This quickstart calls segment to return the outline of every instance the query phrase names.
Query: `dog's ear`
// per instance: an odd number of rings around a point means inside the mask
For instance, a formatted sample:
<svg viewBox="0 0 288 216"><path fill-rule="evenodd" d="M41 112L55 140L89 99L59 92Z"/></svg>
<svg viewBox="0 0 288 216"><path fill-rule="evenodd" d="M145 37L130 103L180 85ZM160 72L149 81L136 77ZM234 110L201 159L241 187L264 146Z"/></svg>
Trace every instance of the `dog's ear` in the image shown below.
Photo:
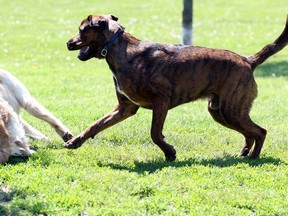
<svg viewBox="0 0 288 216"><path fill-rule="evenodd" d="M89 26L93 26L92 17L92 15L89 15L87 18L87 20L89 24Z"/></svg>
<svg viewBox="0 0 288 216"><path fill-rule="evenodd" d="M110 17L111 15L112 20L117 21L118 21L118 17L115 16L111 14Z"/></svg>
<svg viewBox="0 0 288 216"><path fill-rule="evenodd" d="M98 23L100 28L103 29L109 28L108 27L108 21L107 20L103 18L104 19L99 19Z"/></svg>
<svg viewBox="0 0 288 216"><path fill-rule="evenodd" d="M91 15L90 14L87 18L88 23L90 27L98 27L99 26L98 23L93 23L93 16Z"/></svg>
<svg viewBox="0 0 288 216"><path fill-rule="evenodd" d="M101 29L105 29L108 28L108 23L110 19L114 20L115 21L119 20L117 19L119 18L113 15L108 15L110 16L104 16L100 18L102 19L99 19L98 24ZM94 25L95 27L95 24Z"/></svg>

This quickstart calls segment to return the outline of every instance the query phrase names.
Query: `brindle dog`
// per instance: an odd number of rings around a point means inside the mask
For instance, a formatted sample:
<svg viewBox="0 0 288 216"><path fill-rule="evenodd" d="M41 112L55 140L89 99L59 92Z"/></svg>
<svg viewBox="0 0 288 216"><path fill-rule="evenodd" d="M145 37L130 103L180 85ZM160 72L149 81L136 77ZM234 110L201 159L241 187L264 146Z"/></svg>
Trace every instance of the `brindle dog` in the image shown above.
<svg viewBox="0 0 288 216"><path fill-rule="evenodd" d="M97 121L80 134L67 142L65 148L78 148L89 138L93 138L97 133L135 114L139 107L152 109L153 113L151 135L153 142L159 146L168 161L176 160L176 152L173 146L165 142L162 133L163 126L168 110L185 103L201 98L209 98L208 109L214 120L224 126L239 132L245 137L245 144L241 152L242 157L248 155L254 143L254 148L250 155L253 159L259 156L266 134L266 130L253 122L248 115L253 101L257 95L257 86L253 76L254 69L268 58L285 47L288 41L288 16L284 31L273 43L266 46L260 51L254 55L247 57L242 56L230 51L194 46L164 44L142 41L125 32L123 27L117 22L118 18L112 15L91 15L83 20L79 28L79 34L68 41L67 46L69 50L80 50L78 57L82 62L94 57L101 59L105 58L113 74L118 103L112 111Z"/></svg>

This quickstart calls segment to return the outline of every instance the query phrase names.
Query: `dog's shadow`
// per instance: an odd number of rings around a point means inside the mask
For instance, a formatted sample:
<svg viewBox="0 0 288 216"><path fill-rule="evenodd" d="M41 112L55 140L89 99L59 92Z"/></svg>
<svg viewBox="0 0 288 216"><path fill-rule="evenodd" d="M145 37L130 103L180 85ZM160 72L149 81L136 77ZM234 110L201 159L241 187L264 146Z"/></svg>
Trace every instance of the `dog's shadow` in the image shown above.
<svg viewBox="0 0 288 216"><path fill-rule="evenodd" d="M199 165L223 168L237 165L238 164L247 164L251 167L256 167L261 166L265 164L270 164L277 165L285 163L278 158L269 157L265 157L265 156L255 160L251 160L247 158L231 156L227 155L222 157L212 159L208 159L198 160L191 158L181 161L170 162L162 161L154 161L144 162L134 161L134 167L117 164L111 163L106 164L98 163L98 167L109 167L113 169L120 170L125 170L130 172L134 172L139 174L143 174L147 173L151 174L163 169L163 168L170 167L178 168L196 165Z"/></svg>

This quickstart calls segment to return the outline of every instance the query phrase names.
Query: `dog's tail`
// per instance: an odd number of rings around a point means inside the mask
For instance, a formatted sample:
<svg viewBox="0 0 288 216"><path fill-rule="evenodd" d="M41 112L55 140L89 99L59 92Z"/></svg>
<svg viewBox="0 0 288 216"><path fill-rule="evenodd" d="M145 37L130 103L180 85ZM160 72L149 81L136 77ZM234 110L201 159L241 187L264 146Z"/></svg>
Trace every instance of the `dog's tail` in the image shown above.
<svg viewBox="0 0 288 216"><path fill-rule="evenodd" d="M265 46L262 50L257 53L253 55L248 57L248 61L250 62L252 69L253 70L271 56L283 49L288 43L288 16L287 14L286 24L284 29L280 36L272 43Z"/></svg>

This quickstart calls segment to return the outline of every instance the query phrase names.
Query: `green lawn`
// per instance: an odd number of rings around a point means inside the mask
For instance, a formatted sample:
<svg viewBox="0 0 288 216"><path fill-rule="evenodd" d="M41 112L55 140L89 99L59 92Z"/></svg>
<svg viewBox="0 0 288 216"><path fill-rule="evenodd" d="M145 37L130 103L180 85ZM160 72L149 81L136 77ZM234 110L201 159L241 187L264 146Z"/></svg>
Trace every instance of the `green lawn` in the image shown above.
<svg viewBox="0 0 288 216"><path fill-rule="evenodd" d="M267 138L262 151L261 158L252 161L236 156L244 142L242 136L215 123L207 111L207 102L203 100L183 105L170 111L165 124L164 133L167 141L177 149L177 161L166 163L160 149L153 144L150 137L151 111L140 109L137 115L101 133L93 140L89 140L80 148L76 150L63 149L63 142L47 124L22 112L22 116L38 129L51 138L51 142L31 141L32 148L38 152L25 162L20 158L11 158L7 164L0 166L0 215L183 215L282 215L288 215L288 140L287 136L288 96L288 47L271 58L255 71L259 94L253 105L251 116L254 121L268 130ZM68 126L75 135L79 133L94 121L112 109L116 102L112 76L105 61L93 60L82 62L76 58L78 52L69 52L66 48L66 41L76 34L80 21L90 14L109 13L119 16L119 22L126 27L127 31L141 39L169 43L180 43L182 1L170 0L124 1L108 0L61 1L43 0L10 1L1 0L0 7L0 67L9 70L22 81L36 98ZM238 1L210 0L194 1L194 44L198 45L231 50L240 54L247 55L258 52L262 47L276 39L283 29L288 11L287 0Z"/></svg>

